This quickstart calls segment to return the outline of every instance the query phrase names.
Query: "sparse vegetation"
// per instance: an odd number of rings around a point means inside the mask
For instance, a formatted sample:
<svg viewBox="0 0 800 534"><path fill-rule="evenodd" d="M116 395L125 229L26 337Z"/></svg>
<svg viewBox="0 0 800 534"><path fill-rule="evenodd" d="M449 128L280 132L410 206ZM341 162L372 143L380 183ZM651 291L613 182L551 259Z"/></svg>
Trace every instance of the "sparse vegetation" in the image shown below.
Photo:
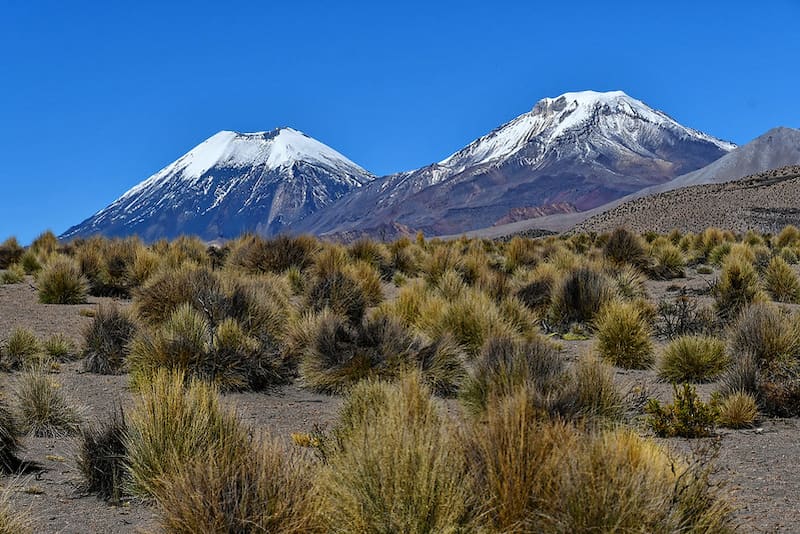
<svg viewBox="0 0 800 534"><path fill-rule="evenodd" d="M120 502L129 483L129 478L125 463L127 450L125 441L127 430L124 414L120 406L107 420L85 429L81 433L77 462L83 481L81 489L88 493L95 493L98 497L111 502Z"/></svg>
<svg viewBox="0 0 800 534"><path fill-rule="evenodd" d="M39 341L36 337L30 330L18 327L12 331L2 350L2 364L7 369L18 369L24 364L29 362L39 353L41 349Z"/></svg>

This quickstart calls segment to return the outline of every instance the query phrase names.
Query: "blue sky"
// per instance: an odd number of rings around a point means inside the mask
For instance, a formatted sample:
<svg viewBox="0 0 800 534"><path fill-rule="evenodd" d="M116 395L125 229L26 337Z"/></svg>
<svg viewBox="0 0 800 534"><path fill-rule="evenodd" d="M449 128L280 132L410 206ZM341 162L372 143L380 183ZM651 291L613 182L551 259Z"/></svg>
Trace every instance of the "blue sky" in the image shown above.
<svg viewBox="0 0 800 534"><path fill-rule="evenodd" d="M502 123L530 109L540 98L570 91L620 89L690 126L741 144L777 125L800 127L800 41L795 30L800 19L800 0L757 2L532 2L406 1L396 2L231 1L227 2L53 2L5 0L0 11L0 156L0 239L13 234L25 243L47 227L59 233L84 219L218 130L256 131L291 125L330 145L377 175L411 169L439 160Z"/></svg>

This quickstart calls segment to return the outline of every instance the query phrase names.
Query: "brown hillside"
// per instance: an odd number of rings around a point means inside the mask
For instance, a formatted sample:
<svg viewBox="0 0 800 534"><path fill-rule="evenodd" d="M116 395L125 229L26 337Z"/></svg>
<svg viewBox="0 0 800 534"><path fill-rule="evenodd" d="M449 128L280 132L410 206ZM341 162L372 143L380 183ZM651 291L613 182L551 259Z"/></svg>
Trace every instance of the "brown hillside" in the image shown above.
<svg viewBox="0 0 800 534"><path fill-rule="evenodd" d="M726 183L702 185L683 188L633 200L590 218L575 227L576 232L589 231L606 232L622 225L640 232L651 230L658 232L667 232L674 228L684 231L697 232L711 226L742 232L752 229L761 232L777 232L789 224L800 225L800 166L794 165L771 170Z"/></svg>

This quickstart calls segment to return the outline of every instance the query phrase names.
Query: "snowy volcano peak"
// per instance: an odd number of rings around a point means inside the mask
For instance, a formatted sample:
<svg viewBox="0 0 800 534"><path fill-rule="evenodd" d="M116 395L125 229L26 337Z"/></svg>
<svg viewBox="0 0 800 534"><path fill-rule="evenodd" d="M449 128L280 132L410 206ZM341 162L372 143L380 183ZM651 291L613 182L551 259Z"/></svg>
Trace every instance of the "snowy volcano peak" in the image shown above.
<svg viewBox="0 0 800 534"><path fill-rule="evenodd" d="M132 188L110 205L65 233L64 238L101 233L108 235L129 235L135 233L148 240L191 233L210 239L234 236L246 231L253 231L267 235L273 235L282 231L291 223L303 218L347 193L374 180L374 176L335 150L297 130L290 128L279 128L265 132L242 133L231 131L221 131L199 144L175 161Z"/></svg>
<svg viewBox="0 0 800 534"><path fill-rule="evenodd" d="M567 92L559 96L540 100L530 112L521 115L484 136L442 161L440 165L451 168L453 174L474 166L503 161L526 148L531 148L543 156L547 149L559 144L566 138L573 140L611 134L622 141L638 146L641 135L652 136L656 130L668 130L677 137L698 139L710 143L727 152L734 149L735 145L683 126L664 113L651 108L641 101L631 97L622 91L598 92L594 91Z"/></svg>
<svg viewBox="0 0 800 534"><path fill-rule="evenodd" d="M213 167L228 167L233 168L263 164L272 169L283 167L289 167L298 162L315 163L336 168L343 168L362 173L366 171L335 150L295 129L284 127L265 132L242 133L222 130L197 146L169 167L170 173L181 168L184 179L196 179Z"/></svg>

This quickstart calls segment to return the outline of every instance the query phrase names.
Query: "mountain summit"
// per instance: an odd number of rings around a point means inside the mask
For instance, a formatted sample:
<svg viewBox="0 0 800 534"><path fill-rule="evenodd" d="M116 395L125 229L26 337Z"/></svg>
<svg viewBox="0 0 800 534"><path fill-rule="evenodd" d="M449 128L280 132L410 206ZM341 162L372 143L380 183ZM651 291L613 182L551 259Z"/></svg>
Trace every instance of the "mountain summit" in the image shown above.
<svg viewBox="0 0 800 534"><path fill-rule="evenodd" d="M711 163L733 149L734 145L682 125L667 115L620 91L606 92L583 91L540 100L531 110L481 137L442 161L417 170L389 176L351 193L335 204L298 223L296 230L330 234L379 233L383 235L395 228L420 229L431 235L456 233L489 226L509 216L512 210L548 211L549 207L571 205L578 210L590 209L645 187L665 182Z"/></svg>
<svg viewBox="0 0 800 534"><path fill-rule="evenodd" d="M138 234L145 239L172 238L182 234L195 234L209 240L234 237L245 231L253 231L266 235L272 235L349 192L373 180L374 176L328 146L292 128L280 128L267 132L245 133L221 131L200 144L179 159L128 191L112 204L63 234L65 239L100 233L107 236Z"/></svg>

